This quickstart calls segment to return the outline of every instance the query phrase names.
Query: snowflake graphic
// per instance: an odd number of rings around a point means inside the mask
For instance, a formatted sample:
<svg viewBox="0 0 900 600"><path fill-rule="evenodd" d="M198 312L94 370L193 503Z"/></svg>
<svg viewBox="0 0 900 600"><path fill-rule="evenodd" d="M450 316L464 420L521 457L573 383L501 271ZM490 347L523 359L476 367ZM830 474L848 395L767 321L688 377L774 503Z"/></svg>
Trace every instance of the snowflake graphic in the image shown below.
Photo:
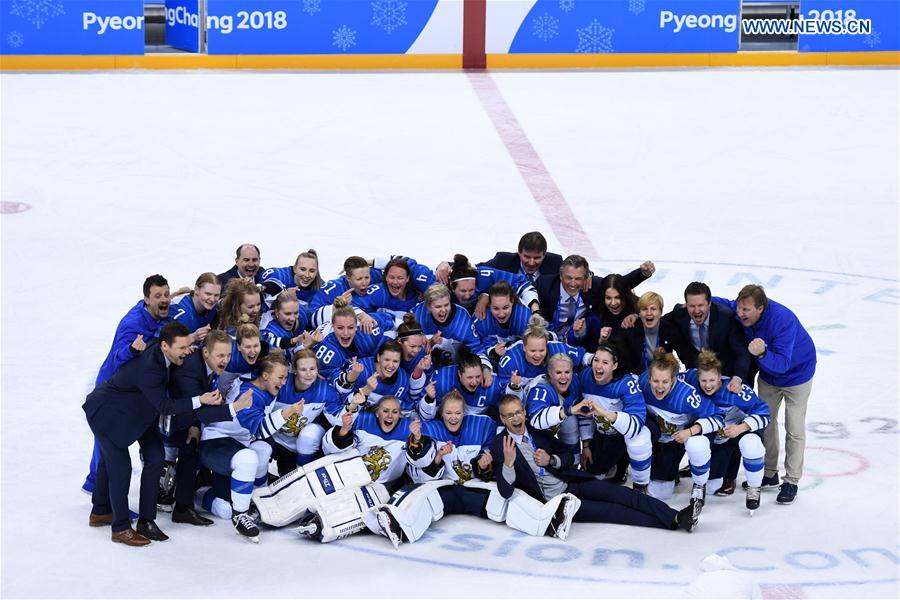
<svg viewBox="0 0 900 600"><path fill-rule="evenodd" d="M357 31L346 26L347 25L342 25L341 27L333 31L333 45L339 48L344 52L349 48L356 45L356 35Z"/></svg>
<svg viewBox="0 0 900 600"><path fill-rule="evenodd" d="M12 6L9 14L23 18L27 20L38 29L53 17L65 14L64 8L61 2L54 0L12 0Z"/></svg>
<svg viewBox="0 0 900 600"><path fill-rule="evenodd" d="M646 0L628 0L628 9L632 14L636 15L640 14L645 11L646 7Z"/></svg>
<svg viewBox="0 0 900 600"><path fill-rule="evenodd" d="M586 27L582 28L575 28L580 41L579 42L575 52L582 53L610 53L614 51L613 44L613 39L614 29L602 26L596 18L592 23Z"/></svg>
<svg viewBox="0 0 900 600"><path fill-rule="evenodd" d="M575 7L575 0L559 0L559 8L564 12L568 12L572 11Z"/></svg>
<svg viewBox="0 0 900 600"><path fill-rule="evenodd" d="M406 11L407 3L397 0L376 0L371 3L373 11L373 18L371 24L381 27L389 34L394 30L407 23L406 18Z"/></svg>
<svg viewBox="0 0 900 600"><path fill-rule="evenodd" d="M17 31L11 31L6 37L6 41L9 46L13 48L17 48L21 47L24 43L24 38L23 34Z"/></svg>
<svg viewBox="0 0 900 600"><path fill-rule="evenodd" d="M533 35L545 42L547 42L558 35L559 31L559 20L545 12L545 14L534 19L533 22Z"/></svg>
<svg viewBox="0 0 900 600"><path fill-rule="evenodd" d="M306 13L311 16L321 11L321 0L303 0L303 4L302 11Z"/></svg>
<svg viewBox="0 0 900 600"><path fill-rule="evenodd" d="M871 48L873 48L878 45L880 45L881 39L881 33L877 31L873 31L873 32L867 35L864 40L864 43Z"/></svg>

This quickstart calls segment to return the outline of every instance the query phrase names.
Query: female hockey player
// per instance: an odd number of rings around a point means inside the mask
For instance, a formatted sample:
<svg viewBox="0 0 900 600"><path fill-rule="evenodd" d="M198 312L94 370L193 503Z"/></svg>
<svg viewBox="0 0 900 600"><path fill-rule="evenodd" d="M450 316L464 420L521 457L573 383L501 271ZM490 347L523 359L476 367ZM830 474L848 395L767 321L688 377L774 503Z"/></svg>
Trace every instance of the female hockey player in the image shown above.
<svg viewBox="0 0 900 600"><path fill-rule="evenodd" d="M248 513L253 488L267 485L268 462L273 448L264 440L270 437L290 419L303 411L303 400L279 410L269 411L271 405L285 383L288 375L288 366L280 350L260 359L260 375L253 380L242 384L238 392L230 395L227 402L232 403L241 395L249 394L253 401L251 408L238 412L232 421L211 424L203 428L199 447L200 461L218 475L231 477L231 507L224 499L215 497L211 489L202 487L198 492L203 508L222 518L230 518L238 534L253 542L258 542L259 531L253 519Z"/></svg>
<svg viewBox="0 0 900 600"><path fill-rule="evenodd" d="M221 284L219 278L213 273L207 272L200 275L197 279L193 289L181 288L171 295L174 297L183 294L187 294L172 307L170 314L173 319L186 325L192 334L192 344L202 343L217 315L217 306L221 292Z"/></svg>
<svg viewBox="0 0 900 600"><path fill-rule="evenodd" d="M532 313L526 306L520 303L511 285L505 281L499 281L491 286L488 291L488 310L484 317L476 319L474 323L475 330L488 352L488 356L494 367L505 354L507 348L521 338L528 326Z"/></svg>
<svg viewBox="0 0 900 600"><path fill-rule="evenodd" d="M393 257L387 262L382 270L384 282L370 285L365 296L354 296L352 303L367 313L384 312L392 314L399 325L406 313L413 309L420 299L427 287L434 283L434 276L428 268L407 257ZM378 264L379 258L374 261Z"/></svg>
<svg viewBox="0 0 900 600"><path fill-rule="evenodd" d="M647 421L654 442L651 472L651 495L663 499L669 498L674 490L674 481L682 455L687 453L693 481L691 501L696 516L704 505L711 458L710 437L723 426L723 412L711 402L700 395L695 388L677 378L679 364L676 358L659 347L654 354L654 359L649 368L640 378L640 385L648 411L653 418Z"/></svg>
<svg viewBox="0 0 900 600"><path fill-rule="evenodd" d="M569 355L578 370L590 364L593 355L586 353L584 349L556 341L550 341L550 335L546 328L546 323L540 315L532 315L528 327L523 334L521 342L511 345L499 362L498 378L503 391L520 397L532 380L547 372L548 357L559 353Z"/></svg>
<svg viewBox="0 0 900 600"><path fill-rule="evenodd" d="M590 369L585 369L579 377L582 396L593 403L592 414L580 421L580 429L582 448L582 464L589 473L601 475L607 473L627 452L632 470L632 485L635 490L646 493L649 485L652 448L650 431L646 426L646 406L637 376L631 374L615 377L618 366L618 350L610 344L601 344L595 353Z"/></svg>
<svg viewBox="0 0 900 600"><path fill-rule="evenodd" d="M270 349L269 344L261 339L261 334L255 325L248 323L242 323L236 328L231 357L228 365L219 380L219 388L225 395L229 392L235 381L243 375L246 379L258 375L258 360L269 353Z"/></svg>
<svg viewBox="0 0 900 600"><path fill-rule="evenodd" d="M309 349L302 349L294 353L292 361L293 374L281 389L274 403L274 410L283 409L303 401L303 411L289 418L272 437L276 443L273 453L278 466L279 474L284 475L298 466L307 464L319 457L323 438L327 429L340 423L339 417L329 413L329 409L339 414L343 407L343 401L339 393L330 385L318 377L318 365L314 352Z"/></svg>
<svg viewBox="0 0 900 600"><path fill-rule="evenodd" d="M432 379L426 388L426 394L420 409L424 419L428 420L433 419L437 412L437 399L444 398L452 391L456 391L464 400L465 415L485 414L493 419L497 418L497 404L501 395L501 388L496 378L489 384L484 383L481 361L462 347L457 365L449 365L436 371Z"/></svg>
<svg viewBox="0 0 900 600"><path fill-rule="evenodd" d="M509 499L503 498L493 480L494 465L490 450L497 426L493 420L482 415L465 415L465 401L458 392L452 391L441 399L440 420L412 423L407 452L415 485L405 487L397 491L388 503L373 508L364 516L367 526L373 531L389 538L396 548L403 542L413 542L419 539L433 522L448 514L467 514L502 522L517 530L537 536L546 535L566 538L572 518L579 507L578 500L569 494L562 494L545 503L534 499L523 493L513 493Z"/></svg>
<svg viewBox="0 0 900 600"><path fill-rule="evenodd" d="M506 272L488 266L474 267L463 254L455 254L449 275L449 285L454 295L454 301L464 308L471 314L480 319L485 318L488 301L487 292L492 285L501 281L508 282L524 305L535 313L539 307L537 292L528 278L523 275Z"/></svg>
<svg viewBox="0 0 900 600"><path fill-rule="evenodd" d="M393 340L386 340L378 349L375 357L363 358L359 360L354 356L351 360L350 368L340 374L335 382L335 389L349 400L357 391L361 391L366 397L365 407L374 406L385 396L392 396L401 403L401 414L405 417L412 416L416 411L416 403L425 384L425 377L422 373L417 380L410 380L409 376L400 366L403 351L399 343Z"/></svg>
<svg viewBox="0 0 900 600"><path fill-rule="evenodd" d="M586 417L592 413L592 401L582 399L579 380L574 374L572 358L568 355L559 353L550 357L547 363L547 371L545 375L534 380L523 401L529 423L535 430L550 430L574 455L580 452L579 416Z"/></svg>
<svg viewBox="0 0 900 600"><path fill-rule="evenodd" d="M261 293L254 283L240 278L234 278L228 282L219 312L215 328L224 330L232 336L238 325L244 322L249 322L259 327L262 308Z"/></svg>
<svg viewBox="0 0 900 600"><path fill-rule="evenodd" d="M265 293L273 297L286 290L293 290L299 302L304 308L308 307L313 297L322 286L322 280L319 271L319 262L317 253L314 249L298 254L293 267L270 268L264 271L261 276L261 284Z"/></svg>
<svg viewBox="0 0 900 600"><path fill-rule="evenodd" d="M332 307L331 324L332 332L328 334L316 348L316 355L322 375L331 383L335 382L344 370L349 367L352 357L362 358L374 356L378 348L386 338L386 333L393 328L393 316L383 313L375 313L373 317L377 325L369 332L357 330L357 317L353 309L348 306L348 300L342 296L337 296Z"/></svg>
<svg viewBox="0 0 900 600"><path fill-rule="evenodd" d="M272 304L272 318L261 332L263 339L268 342L270 346L279 348L285 351L287 360L291 360L292 351L311 342L313 338L309 335L305 335L308 325L308 317L306 309L302 306L294 293L289 290L285 290L277 295Z"/></svg>
<svg viewBox="0 0 900 600"><path fill-rule="evenodd" d="M717 489L735 452L740 452L747 479L746 507L752 513L760 506L760 488L764 471L765 453L762 436L770 417L770 409L749 386L743 385L740 392L736 394L727 389L730 378L721 376L721 363L713 352L704 350L699 353L697 367L685 372L679 377L699 390L702 397L709 400L724 411L724 428L719 430L714 440L710 471L709 475L713 490Z"/></svg>
<svg viewBox="0 0 900 600"><path fill-rule="evenodd" d="M413 311L416 321L422 324L422 330L431 343L433 364L435 368L455 363L459 346L464 345L481 359L485 381L492 381L492 371L483 346L474 332L472 325L472 318L467 311L460 306L452 303L449 289L442 284L434 284L427 289L422 303L418 304Z"/></svg>

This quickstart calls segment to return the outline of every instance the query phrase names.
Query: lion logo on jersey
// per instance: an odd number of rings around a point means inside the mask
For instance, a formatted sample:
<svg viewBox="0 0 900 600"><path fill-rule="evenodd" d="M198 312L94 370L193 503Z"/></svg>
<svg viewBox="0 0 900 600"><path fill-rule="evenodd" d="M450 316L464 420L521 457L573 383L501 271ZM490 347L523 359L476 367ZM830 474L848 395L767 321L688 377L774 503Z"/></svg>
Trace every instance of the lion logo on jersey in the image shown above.
<svg viewBox="0 0 900 600"><path fill-rule="evenodd" d="M595 418L597 429L605 433L610 431L612 424L605 417L597 416Z"/></svg>
<svg viewBox="0 0 900 600"><path fill-rule="evenodd" d="M308 419L306 416L295 414L289 418L279 431L294 437L297 437L302 430L308 423Z"/></svg>
<svg viewBox="0 0 900 600"><path fill-rule="evenodd" d="M362 458L372 480L375 481L379 478L382 472L386 471L391 463L392 459L391 455L381 446L373 446Z"/></svg>
<svg viewBox="0 0 900 600"><path fill-rule="evenodd" d="M458 459L453 461L452 465L453 469L457 476L460 483L465 483L473 478L473 472L471 464L462 462Z"/></svg>
<svg viewBox="0 0 900 600"><path fill-rule="evenodd" d="M656 421L659 426L662 433L671 435L677 431L677 425L672 424L667 421L660 415L656 415Z"/></svg>

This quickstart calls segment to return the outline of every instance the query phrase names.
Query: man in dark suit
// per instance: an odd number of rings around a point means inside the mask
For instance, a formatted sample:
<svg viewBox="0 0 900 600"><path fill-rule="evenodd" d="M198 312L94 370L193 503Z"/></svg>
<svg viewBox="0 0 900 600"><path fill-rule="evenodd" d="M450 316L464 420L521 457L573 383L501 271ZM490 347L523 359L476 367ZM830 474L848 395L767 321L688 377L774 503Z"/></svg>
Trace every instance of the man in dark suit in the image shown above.
<svg viewBox="0 0 900 600"><path fill-rule="evenodd" d="M172 512L172 522L203 526L211 525L213 521L198 514L193 507L196 475L199 463L198 445L200 434L199 426L205 410L162 417L161 426L168 438L168 443L177 449L177 461L175 465L174 498L169 495L169 508ZM206 336L202 350L194 352L185 358L181 366L172 366L168 386L169 397L176 398L193 397L216 391L218 387L218 380L229 363L232 351L232 339L222 330L212 330ZM233 404L236 412L252 402L248 399L241 398ZM161 493L160 504L165 504Z"/></svg>
<svg viewBox="0 0 900 600"><path fill-rule="evenodd" d="M547 320L549 328L558 334L561 340L573 343L587 337L589 328L586 321L591 314L597 314L604 300L601 288L601 278L591 274L587 260L579 255L570 255L563 260L559 269L555 274L540 277L535 284L538 295L541 315ZM655 270L654 263L647 261L638 268L624 276L628 286L632 289L651 276ZM577 344L585 345L591 350L590 344ZM595 346L597 340L591 340Z"/></svg>
<svg viewBox="0 0 900 600"><path fill-rule="evenodd" d="M558 275L562 262L562 256L547 251L547 242L544 236L538 231L525 233L520 239L517 253L507 252L497 252L493 258L481 264L512 273L525 275L534 283L541 277L547 275Z"/></svg>
<svg viewBox="0 0 900 600"><path fill-rule="evenodd" d="M659 528L673 530L679 527L691 532L697 523L697 515L693 514L690 507L676 511L660 500L636 491L595 479L592 475L574 468L574 455L558 440L546 431L532 429L527 423L524 408L520 399L510 394L500 400L499 413L505 429L495 439L492 445L493 469L500 494L505 498L510 498L516 488L542 502L561 493L570 493L581 499L581 506L573 520L580 522L602 522Z"/></svg>
<svg viewBox="0 0 900 600"><path fill-rule="evenodd" d="M260 277L265 270L260 264L260 252L258 247L253 244L246 243L239 246L236 251L235 265L227 271L218 275L223 291L226 289L228 281L237 277L251 278L254 283L261 284Z"/></svg>
<svg viewBox="0 0 900 600"><path fill-rule="evenodd" d="M157 426L160 415L189 413L203 405L217 405L223 403L219 392L208 392L198 396L181 398L169 398L166 392L170 364L180 365L190 350L190 332L182 323L172 322L161 329L158 344L147 347L138 358L126 363L109 379L90 393L83 406L89 425L101 447L101 458L92 500L93 506L89 521L90 526L112 525L112 541L135 546L148 545L151 539L162 541L168 539L155 524L159 474L163 465L164 454L161 434ZM128 510L128 492L131 475L131 461L128 449L136 440L140 445L144 462L141 478L140 509L137 531L131 528ZM232 412L228 406L219 406L216 411ZM223 414L221 420L230 418Z"/></svg>
<svg viewBox="0 0 900 600"><path fill-rule="evenodd" d="M724 305L711 302L711 290L704 282L691 282L684 291L685 305L679 304L663 317L663 321L673 324L678 330L679 335L675 343L675 351L686 368L696 368L700 349L704 348L715 352L723 364L722 373L731 377L728 389L734 393L740 393L742 383L750 381L751 358L740 326L735 319L733 311Z"/></svg>

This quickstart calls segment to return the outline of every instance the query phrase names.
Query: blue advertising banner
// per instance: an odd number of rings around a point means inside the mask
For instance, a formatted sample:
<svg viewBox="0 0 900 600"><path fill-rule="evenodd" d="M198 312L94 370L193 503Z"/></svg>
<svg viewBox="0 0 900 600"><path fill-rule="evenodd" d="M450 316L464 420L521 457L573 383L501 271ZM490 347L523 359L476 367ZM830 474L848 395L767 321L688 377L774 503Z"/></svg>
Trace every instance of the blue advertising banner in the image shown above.
<svg viewBox="0 0 900 600"><path fill-rule="evenodd" d="M800 5L800 12L805 20L815 20L821 22L816 33L800 33L799 38L799 52L806 52L896 51L900 50L900 3L896 0L803 0Z"/></svg>
<svg viewBox="0 0 900 600"><path fill-rule="evenodd" d="M509 53L593 53L736 52L739 46L740 32L740 0L538 0L522 23L509 49Z"/></svg>
<svg viewBox="0 0 900 600"><path fill-rule="evenodd" d="M405 54L423 29L434 11L437 0L207 0L207 52L211 54Z"/></svg>
<svg viewBox="0 0 900 600"><path fill-rule="evenodd" d="M11 55L95 55L144 54L144 9L142 0L0 0L0 53Z"/></svg>
<svg viewBox="0 0 900 600"><path fill-rule="evenodd" d="M198 52L200 48L200 21L199 0L165 0L165 38L168 45L185 51Z"/></svg>

